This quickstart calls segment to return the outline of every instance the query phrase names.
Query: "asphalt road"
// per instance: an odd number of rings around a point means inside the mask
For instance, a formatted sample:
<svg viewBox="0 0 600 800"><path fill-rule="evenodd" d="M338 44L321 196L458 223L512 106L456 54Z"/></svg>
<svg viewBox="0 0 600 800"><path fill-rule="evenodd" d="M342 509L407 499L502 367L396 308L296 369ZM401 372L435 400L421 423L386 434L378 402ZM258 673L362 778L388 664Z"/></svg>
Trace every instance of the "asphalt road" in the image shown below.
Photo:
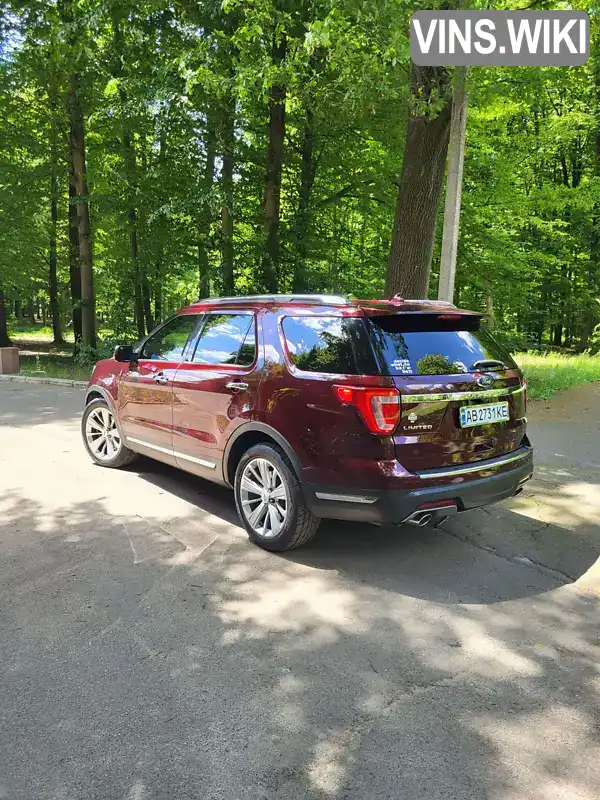
<svg viewBox="0 0 600 800"><path fill-rule="evenodd" d="M494 509L460 515L445 532L409 527L394 530L327 522L311 546L282 557L252 547L238 526L230 493L148 460L119 473L92 465L79 442L81 390L1 382L0 393L0 799L4 800L309 800L479 800L580 798L598 800L600 783L600 601L572 584L600 554L600 467L599 392L576 396L593 409L587 416L540 406L534 413L533 436L540 445L538 479L523 497Z"/></svg>

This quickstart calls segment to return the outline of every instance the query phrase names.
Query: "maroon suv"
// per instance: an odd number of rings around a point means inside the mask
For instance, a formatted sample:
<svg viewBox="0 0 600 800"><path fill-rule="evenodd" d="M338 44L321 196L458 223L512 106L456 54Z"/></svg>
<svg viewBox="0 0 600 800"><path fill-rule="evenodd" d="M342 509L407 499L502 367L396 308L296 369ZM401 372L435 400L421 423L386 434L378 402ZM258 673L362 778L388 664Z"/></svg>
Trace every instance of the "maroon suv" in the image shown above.
<svg viewBox="0 0 600 800"><path fill-rule="evenodd" d="M439 302L395 299L390 301L349 300L341 297L284 295L228 298L201 301L182 310L135 346L117 346L114 358L97 363L88 388L82 426L84 444L96 464L121 468L141 453L234 489L239 515L252 541L269 550L285 550L309 541L322 517L388 524L436 522L450 514L492 503L516 494L533 473L532 449L526 435L526 386L513 359L481 325L481 315Z"/></svg>

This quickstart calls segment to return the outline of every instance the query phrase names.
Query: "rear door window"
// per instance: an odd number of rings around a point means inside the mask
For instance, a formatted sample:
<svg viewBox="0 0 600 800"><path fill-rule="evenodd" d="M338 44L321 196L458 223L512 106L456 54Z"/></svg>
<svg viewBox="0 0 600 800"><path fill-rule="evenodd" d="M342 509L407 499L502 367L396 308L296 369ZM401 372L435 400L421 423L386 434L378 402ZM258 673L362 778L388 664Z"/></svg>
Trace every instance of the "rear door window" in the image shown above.
<svg viewBox="0 0 600 800"><path fill-rule="evenodd" d="M481 327L479 318L456 315L453 319L449 314L444 318L427 315L387 315L368 318L372 342L385 373L389 375L416 375L457 374L492 369L498 371L516 368L516 364L505 349L496 341L490 333Z"/></svg>
<svg viewBox="0 0 600 800"><path fill-rule="evenodd" d="M249 366L254 362L256 354L256 334L253 314L222 313L207 315L195 348L192 358L192 363L204 365L226 365Z"/></svg>
<svg viewBox="0 0 600 800"><path fill-rule="evenodd" d="M282 326L288 353L293 364L301 371L335 374L376 374L377 370L363 319L354 318L332 317L290 316L283 319Z"/></svg>

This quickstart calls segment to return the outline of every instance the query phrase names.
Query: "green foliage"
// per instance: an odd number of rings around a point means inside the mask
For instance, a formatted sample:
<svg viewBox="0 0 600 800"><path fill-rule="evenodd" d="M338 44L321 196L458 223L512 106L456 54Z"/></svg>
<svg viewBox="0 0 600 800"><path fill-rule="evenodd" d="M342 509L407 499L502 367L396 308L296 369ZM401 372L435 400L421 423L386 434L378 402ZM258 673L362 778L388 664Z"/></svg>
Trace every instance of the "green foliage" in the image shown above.
<svg viewBox="0 0 600 800"><path fill-rule="evenodd" d="M15 341L24 340L29 343L39 341L44 342L49 344L52 340L53 331L50 326L23 324L18 325L14 323L9 326L9 334ZM66 332L65 339L72 344L72 334Z"/></svg>
<svg viewBox="0 0 600 800"><path fill-rule="evenodd" d="M116 346L119 342L102 341L95 348L85 344L80 344L74 356L74 364L79 368L85 369L93 367L99 360L112 358Z"/></svg>
<svg viewBox="0 0 600 800"><path fill-rule="evenodd" d="M600 288L598 178L600 174L598 112L600 99L596 87L597 56L584 67L571 70L552 68L488 69L474 73L471 87L457 283L461 305L486 310L486 305L492 301L497 327L522 346L551 344L578 347L598 320Z"/></svg>
<svg viewBox="0 0 600 800"><path fill-rule="evenodd" d="M80 365L74 364L72 358L48 355L39 355L37 356L21 356L21 374L45 378L56 378L69 380L88 381L91 375L93 365Z"/></svg>
<svg viewBox="0 0 600 800"><path fill-rule="evenodd" d="M595 327L595 328L590 338L589 345L589 354L596 355L600 353L600 324Z"/></svg>
<svg viewBox="0 0 600 800"><path fill-rule="evenodd" d="M270 90L277 85L285 95L285 129L280 195L278 286L282 292L300 286L307 291L350 292L357 296L379 296L383 291L410 98L410 67L407 32L410 13L425 4L398 0L324 0L318 3L291 0L138 2L0 0L0 279L12 314L14 300L48 305L51 165L54 157L59 168L58 275L60 307L66 331L73 315L69 286L68 190L69 124L66 99L69 74L77 73L84 113L94 253L94 277L99 324L111 329L115 339L134 339L142 328L196 298L207 281L211 294L223 293L229 239L225 219L231 217L234 292L245 293L261 288ZM494 312L496 332L513 348L562 346L600 350L599 334L590 335L600 320L600 76L597 23L594 17L591 61L579 68L477 68L470 76L467 142L456 296L461 306ZM144 299L152 320L140 320ZM434 265L430 291L435 297L437 273ZM275 58L276 46L284 44L284 53ZM439 260L439 234L433 263ZM228 182L224 163L232 165Z"/></svg>
<svg viewBox="0 0 600 800"><path fill-rule="evenodd" d="M417 374L424 375L452 374L464 372L464 368L462 365L452 362L444 354L428 354L420 359L416 364Z"/></svg>

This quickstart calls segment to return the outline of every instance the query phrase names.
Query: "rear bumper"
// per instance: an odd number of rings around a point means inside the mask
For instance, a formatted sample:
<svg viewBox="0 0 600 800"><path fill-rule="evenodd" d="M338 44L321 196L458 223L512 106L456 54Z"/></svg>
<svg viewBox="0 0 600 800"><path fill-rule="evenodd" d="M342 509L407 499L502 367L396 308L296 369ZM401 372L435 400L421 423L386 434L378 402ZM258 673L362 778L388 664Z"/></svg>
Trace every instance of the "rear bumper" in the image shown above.
<svg viewBox="0 0 600 800"><path fill-rule="evenodd" d="M513 496L519 492L523 484L532 477L533 469L533 451L531 447L523 447L508 456L490 460L473 465L465 465L439 470L430 470L418 474L423 482L422 488L375 491L371 490L359 491L345 487L303 484L304 493L313 513L320 517L384 524L402 524L423 506L452 501L457 508L436 512L441 515L488 505Z"/></svg>

